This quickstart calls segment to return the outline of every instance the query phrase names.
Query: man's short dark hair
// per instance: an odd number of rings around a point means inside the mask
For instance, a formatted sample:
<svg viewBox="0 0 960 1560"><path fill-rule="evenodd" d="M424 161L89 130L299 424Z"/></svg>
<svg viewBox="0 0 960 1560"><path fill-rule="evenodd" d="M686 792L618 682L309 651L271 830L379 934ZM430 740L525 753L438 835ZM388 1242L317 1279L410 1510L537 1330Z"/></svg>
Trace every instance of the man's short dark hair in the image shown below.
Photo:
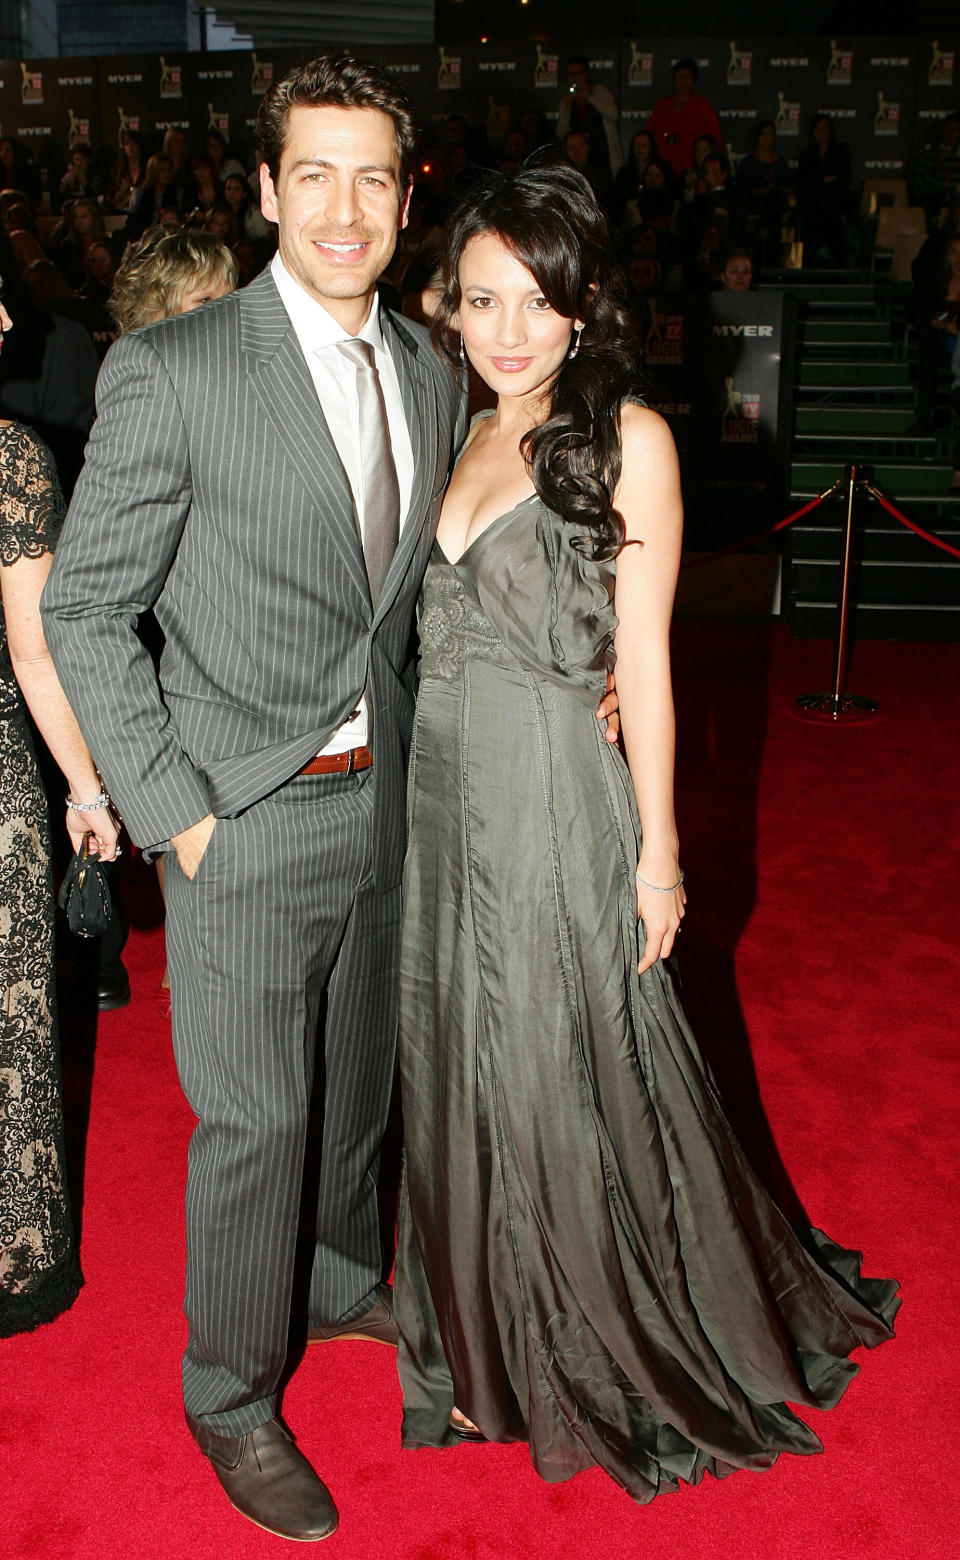
<svg viewBox="0 0 960 1560"><path fill-rule="evenodd" d="M672 76L675 81L677 73L681 70L687 70L691 72L695 83L699 78L699 70L696 62L693 57L682 57L675 62L672 71Z"/></svg>
<svg viewBox="0 0 960 1560"><path fill-rule="evenodd" d="M586 56L580 55L567 57L566 64L568 68L573 65L577 65L581 66L589 72L590 66L589 60Z"/></svg>
<svg viewBox="0 0 960 1560"><path fill-rule="evenodd" d="M351 108L373 108L385 113L393 120L401 190L410 180L417 142L417 124L413 106L406 94L386 69L359 59L347 51L331 50L294 69L268 89L262 100L257 120L257 149L260 160L266 163L273 179L278 180L283 150L286 144L290 109L299 106L331 106Z"/></svg>

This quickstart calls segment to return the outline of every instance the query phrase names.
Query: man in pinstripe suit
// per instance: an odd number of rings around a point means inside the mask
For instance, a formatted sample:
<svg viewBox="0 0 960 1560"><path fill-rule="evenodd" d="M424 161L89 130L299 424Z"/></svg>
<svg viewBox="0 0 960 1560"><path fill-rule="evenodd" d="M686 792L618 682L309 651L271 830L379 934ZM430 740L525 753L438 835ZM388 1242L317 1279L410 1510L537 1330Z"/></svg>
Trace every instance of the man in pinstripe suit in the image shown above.
<svg viewBox="0 0 960 1560"><path fill-rule="evenodd" d="M303 1540L326 1537L338 1523L332 1497L276 1419L278 1382L284 1369L318 1020L325 1090L310 1305L312 1337L392 1336L389 1293L382 1290L374 1175L393 1074L395 938L404 843L404 779L414 689L413 612L464 410L459 389L420 329L378 307L376 285L406 218L415 127L409 102L379 70L342 55L321 57L270 89L260 114L263 210L280 228L275 265L247 288L201 310L125 336L109 352L98 383L98 416L44 601L44 622L57 667L103 775L135 841L150 852L168 849L167 905L175 1048L182 1083L198 1122L190 1147L184 1392L189 1426L236 1508L274 1533ZM135 634L137 615L152 606L167 638L159 678ZM385 556L382 528L391 493L400 519ZM386 453L368 468L377 437Z"/></svg>

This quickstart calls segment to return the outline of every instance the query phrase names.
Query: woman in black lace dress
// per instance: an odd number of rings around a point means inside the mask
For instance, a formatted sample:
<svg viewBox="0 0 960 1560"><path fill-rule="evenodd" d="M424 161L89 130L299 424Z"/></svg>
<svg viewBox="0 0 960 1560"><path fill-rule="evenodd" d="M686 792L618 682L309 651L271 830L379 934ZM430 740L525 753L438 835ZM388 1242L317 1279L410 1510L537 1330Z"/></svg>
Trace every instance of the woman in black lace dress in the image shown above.
<svg viewBox="0 0 960 1560"><path fill-rule="evenodd" d="M52 874L47 808L31 741L25 704L67 780L72 800L95 803L91 808L68 807L67 827L75 850L86 832L93 832L92 848L108 860L116 856L117 831L92 762L57 679L42 637L38 604L63 516L63 501L49 452L33 432L20 423L0 420L0 1337L31 1329L52 1319L73 1302L82 1281L75 1249L64 1169L62 1105L55 1015ZM0 329L8 330L11 323L0 305Z"/></svg>

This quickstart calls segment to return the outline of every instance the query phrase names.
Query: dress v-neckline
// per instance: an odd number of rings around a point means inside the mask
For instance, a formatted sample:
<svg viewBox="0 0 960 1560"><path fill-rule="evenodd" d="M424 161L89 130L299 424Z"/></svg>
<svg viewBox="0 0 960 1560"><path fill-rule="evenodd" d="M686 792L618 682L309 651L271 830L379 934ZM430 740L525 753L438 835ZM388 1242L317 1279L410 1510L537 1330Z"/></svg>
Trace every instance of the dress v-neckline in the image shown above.
<svg viewBox="0 0 960 1560"><path fill-rule="evenodd" d="M535 491L519 501L510 509L492 520L479 532L472 539L461 552L456 560L451 560L446 554L438 538L435 538L434 544L444 563L455 569L482 540L506 521L515 516L518 511L537 499L539 495Z"/></svg>

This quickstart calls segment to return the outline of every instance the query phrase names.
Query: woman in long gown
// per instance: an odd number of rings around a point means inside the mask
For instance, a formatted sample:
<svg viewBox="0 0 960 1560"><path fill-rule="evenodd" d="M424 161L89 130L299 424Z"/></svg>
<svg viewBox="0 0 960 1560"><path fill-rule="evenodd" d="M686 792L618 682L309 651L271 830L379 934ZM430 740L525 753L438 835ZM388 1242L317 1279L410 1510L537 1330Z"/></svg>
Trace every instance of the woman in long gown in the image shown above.
<svg viewBox="0 0 960 1560"><path fill-rule="evenodd" d="M117 827L103 799L99 778L59 684L43 639L38 604L65 511L50 451L24 424L0 419L0 1337L32 1329L54 1318L74 1301L82 1282L75 1246L65 1174L62 1107L54 987L54 906L47 806L26 719L25 703L77 800L92 801L93 809L68 808L67 826L75 850L89 832L93 851L110 860L116 856ZM0 343L11 322L0 305Z"/></svg>
<svg viewBox="0 0 960 1560"><path fill-rule="evenodd" d="M476 418L444 503L420 607L421 681L412 745L400 991L405 1160L396 1278L405 1447L454 1445L459 1436L528 1441L535 1468L552 1481L598 1463L641 1503L704 1474L770 1466L781 1451L817 1452L818 1438L785 1404L831 1407L857 1370L849 1351L891 1337L896 1284L860 1279L859 1258L809 1230L801 1241L747 1167L685 1021L669 956L685 908L672 801L674 732L667 640L682 537L676 455L665 423L636 400L629 338L608 271L606 226L584 180L571 170L539 167L476 185L450 221L440 322L499 398L494 411ZM592 714L613 656L629 770Z"/></svg>

